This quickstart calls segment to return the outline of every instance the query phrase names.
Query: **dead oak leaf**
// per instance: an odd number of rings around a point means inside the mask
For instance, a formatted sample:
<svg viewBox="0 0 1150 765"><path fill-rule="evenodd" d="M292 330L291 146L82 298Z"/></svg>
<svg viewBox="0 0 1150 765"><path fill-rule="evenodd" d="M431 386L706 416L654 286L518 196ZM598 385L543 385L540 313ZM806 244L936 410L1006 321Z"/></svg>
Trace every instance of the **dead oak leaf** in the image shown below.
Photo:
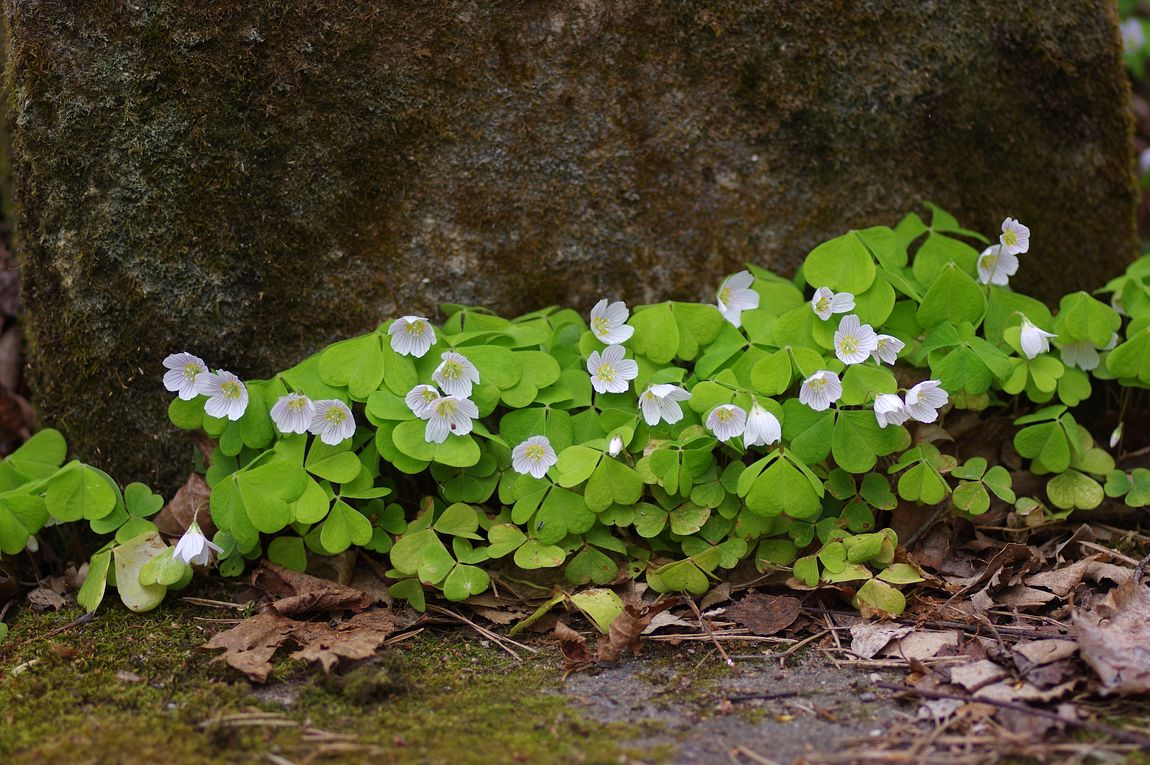
<svg viewBox="0 0 1150 765"><path fill-rule="evenodd" d="M191 473L184 484L152 520L162 534L169 538L181 537L194 521L198 522L207 538L212 538L217 530L207 510L212 491L202 476L197 473Z"/></svg>
<svg viewBox="0 0 1150 765"><path fill-rule="evenodd" d="M346 621L333 626L326 623L305 623L292 633L292 639L302 646L290 658L318 662L327 674L341 660L359 660L371 657L397 628L397 619L391 610L382 609L355 615Z"/></svg>
<svg viewBox="0 0 1150 765"><path fill-rule="evenodd" d="M268 611L245 620L231 628L215 635L204 645L204 649L222 649L225 653L219 658L257 683L265 683L272 669L271 659L300 623L273 612Z"/></svg>
<svg viewBox="0 0 1150 765"><path fill-rule="evenodd" d="M1150 589L1142 582L1142 577L1131 575L1091 611L1079 611L1075 613L1073 623L1082 659L1093 669L1100 679L1102 693L1135 694L1150 693Z"/></svg>
<svg viewBox="0 0 1150 765"><path fill-rule="evenodd" d="M777 596L760 593L753 593L748 595L734 605L727 608L724 615L757 635L764 636L774 635L793 624L798 617L802 607L800 599L789 596Z"/></svg>
<svg viewBox="0 0 1150 765"><path fill-rule="evenodd" d="M268 607L282 615L288 616L317 611L365 611L377 602L377 597L361 590L334 582L294 571L264 560L253 575L253 583L279 598Z"/></svg>
<svg viewBox="0 0 1150 765"><path fill-rule="evenodd" d="M613 620L606 635L602 636L598 642L596 660L603 663L612 663L617 662L624 650L628 649L637 654L641 646L640 636L656 615L679 602L679 598L671 597L646 606L626 605L623 612Z"/></svg>
<svg viewBox="0 0 1150 765"><path fill-rule="evenodd" d="M592 663L592 659L586 643L586 638L561 621L557 621L554 628L553 635L559 642L561 652L564 657L565 664L570 668L582 666Z"/></svg>

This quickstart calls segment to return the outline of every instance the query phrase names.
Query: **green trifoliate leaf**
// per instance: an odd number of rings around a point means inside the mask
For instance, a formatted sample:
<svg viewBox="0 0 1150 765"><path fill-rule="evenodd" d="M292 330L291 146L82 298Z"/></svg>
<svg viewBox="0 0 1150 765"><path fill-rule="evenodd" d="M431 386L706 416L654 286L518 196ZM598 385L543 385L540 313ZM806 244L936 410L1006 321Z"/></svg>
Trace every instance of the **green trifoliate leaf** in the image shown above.
<svg viewBox="0 0 1150 765"><path fill-rule="evenodd" d="M342 552L354 544L360 546L368 544L372 537L372 527L370 522L364 515L338 499L333 505L321 529L320 540L325 549L334 554Z"/></svg>
<svg viewBox="0 0 1150 765"><path fill-rule="evenodd" d="M976 272L976 265L979 253L972 247L956 239L937 233L931 233L919 248L915 255L912 267L913 275L920 285L931 286L950 265L965 274L972 275Z"/></svg>
<svg viewBox="0 0 1150 765"><path fill-rule="evenodd" d="M1104 497L1103 487L1094 479L1076 470L1071 469L1052 478L1047 484L1047 492L1052 504L1061 509L1067 510L1074 509L1092 509L1100 505Z"/></svg>
<svg viewBox="0 0 1150 765"><path fill-rule="evenodd" d="M385 362L381 336L376 332L339 342L327 348L319 358L318 373L325 384L335 387L346 387L353 398L364 400L373 392L379 388L384 378Z"/></svg>
<svg viewBox="0 0 1150 765"><path fill-rule="evenodd" d="M490 577L484 570L476 566L470 565L456 564L443 582L443 594L449 601L458 602L486 591L490 584Z"/></svg>
<svg viewBox="0 0 1150 765"><path fill-rule="evenodd" d="M1147 327L1120 344L1106 356L1106 365L1110 372L1120 378L1127 379L1135 379L1146 385L1150 385L1150 327Z"/></svg>
<svg viewBox="0 0 1150 765"><path fill-rule="evenodd" d="M598 588L584 591L571 596L571 601L596 627L601 633L606 634L611 624L624 611L624 604L621 598L611 590Z"/></svg>
<svg viewBox="0 0 1150 765"><path fill-rule="evenodd" d="M1121 327L1121 318L1113 308L1099 301L1086 292L1080 291L1062 297L1058 315L1054 323L1053 328L1063 342L1076 341L1086 341L1099 348L1108 345L1113 335Z"/></svg>
<svg viewBox="0 0 1150 765"><path fill-rule="evenodd" d="M806 282L813 287L828 287L835 291L845 291L857 295L863 293L875 282L876 270L873 258L864 241L857 231L851 231L819 245L806 256L802 270Z"/></svg>
<svg viewBox="0 0 1150 765"><path fill-rule="evenodd" d="M925 295L917 313L917 319L926 328L944 322L956 323L966 321L976 324L982 317L985 306L983 292L975 281L965 271L954 265L946 265L931 284Z"/></svg>
<svg viewBox="0 0 1150 765"><path fill-rule="evenodd" d="M602 584L609 584L614 581L618 574L619 569L615 562L608 556L602 552L592 547L586 547L572 558L565 566L564 575L567 581L576 585L589 583Z"/></svg>
<svg viewBox="0 0 1150 765"><path fill-rule="evenodd" d="M905 597L895 588L883 581L876 579L870 579L863 584L852 601L852 605L867 615L897 616L905 610L906 604Z"/></svg>
<svg viewBox="0 0 1150 765"><path fill-rule="evenodd" d="M153 609L163 602L168 587L158 584L143 585L140 581L140 574L145 565L155 557L170 549L155 532L150 532L134 538L114 548L113 552L117 589L121 599L129 609L135 612L145 612Z"/></svg>
<svg viewBox="0 0 1150 765"><path fill-rule="evenodd" d="M656 305L639 307L631 317L628 323L635 328L635 332L628 344L636 354L644 356L655 364L667 364L675 357L680 345L680 337L678 325L669 303L661 303Z"/></svg>
<svg viewBox="0 0 1150 765"><path fill-rule="evenodd" d="M545 545L534 539L529 539L516 550L514 556L515 565L521 568L529 570L561 566L566 557L566 553L560 547L553 545Z"/></svg>
<svg viewBox="0 0 1150 765"><path fill-rule="evenodd" d="M99 472L74 460L54 475L48 482L45 496L46 508L53 517L60 521L90 520L102 518L113 511L117 503L116 492Z"/></svg>
<svg viewBox="0 0 1150 765"><path fill-rule="evenodd" d="M299 537L288 536L274 538L268 545L267 554L268 559L276 564L295 571L304 572L307 567L307 557L303 539Z"/></svg>
<svg viewBox="0 0 1150 765"><path fill-rule="evenodd" d="M43 497L23 495L0 495L0 552L9 555L16 555L23 551L30 537L41 529L48 518L48 514Z"/></svg>

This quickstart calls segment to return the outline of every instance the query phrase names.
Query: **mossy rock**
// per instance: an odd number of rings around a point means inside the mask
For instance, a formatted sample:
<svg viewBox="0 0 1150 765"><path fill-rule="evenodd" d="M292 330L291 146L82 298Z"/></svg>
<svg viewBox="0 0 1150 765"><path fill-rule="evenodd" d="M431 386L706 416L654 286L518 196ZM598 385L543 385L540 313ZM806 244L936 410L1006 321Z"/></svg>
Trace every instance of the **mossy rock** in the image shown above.
<svg viewBox="0 0 1150 765"><path fill-rule="evenodd" d="M1034 245L1020 279L1048 300L1065 288L1094 287L1131 258L1135 245L1128 94L1112 2L893 1L882 3L614 2L494 4L457 0L420 3L335 3L307 0L194 3L26 0L5 4L19 232L37 402L47 421L64 429L77 453L119 476L172 487L188 464L186 442L167 425L159 362L167 352L186 349L250 379L284 367L323 345L399 313L431 312L440 301L479 303L510 313L558 302L586 309L602 295L641 301L707 298L721 276L750 260L789 273L813 245L848 228L891 222L926 198L948 208L970 227L992 232L1006 214L1031 225Z"/></svg>

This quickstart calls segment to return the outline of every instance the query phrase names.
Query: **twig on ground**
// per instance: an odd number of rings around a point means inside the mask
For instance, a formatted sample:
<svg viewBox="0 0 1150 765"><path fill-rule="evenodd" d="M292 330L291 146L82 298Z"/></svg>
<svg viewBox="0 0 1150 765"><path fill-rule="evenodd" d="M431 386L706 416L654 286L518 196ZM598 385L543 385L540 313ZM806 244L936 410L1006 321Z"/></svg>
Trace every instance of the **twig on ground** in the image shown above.
<svg viewBox="0 0 1150 765"><path fill-rule="evenodd" d="M880 681L875 683L876 687L922 698L937 700L955 700L971 703L982 703L1053 720L1075 727L1106 735L1123 742L1150 747L1150 735L1143 734L1088 720L1077 720L1064 717L1056 713L1022 704L1008 701L977 697L906 687Z"/></svg>
<svg viewBox="0 0 1150 765"><path fill-rule="evenodd" d="M236 610L244 610L255 605L255 601L249 601L245 603L238 603L188 596L180 598L185 602L195 605L225 609Z"/></svg>
<svg viewBox="0 0 1150 765"><path fill-rule="evenodd" d="M711 641L727 665L732 669L736 669L735 664L717 639L692 598L685 596L685 599L694 613L701 629Z"/></svg>
<svg viewBox="0 0 1150 765"><path fill-rule="evenodd" d="M428 610L443 614L466 624L483 636L493 641L502 649L518 661L522 661L521 657L505 643L510 644L532 653L536 653L536 649L508 638L502 637L459 614L441 606L429 605Z"/></svg>
<svg viewBox="0 0 1150 765"><path fill-rule="evenodd" d="M753 694L731 695L725 696L726 700L734 702L756 700L772 700L795 697L799 695L798 691L782 691L771 693Z"/></svg>
<svg viewBox="0 0 1150 765"><path fill-rule="evenodd" d="M728 754L731 761L737 765L741 765L742 760L739 758L745 758L758 765L779 765L778 762L755 752L742 746L735 746Z"/></svg>

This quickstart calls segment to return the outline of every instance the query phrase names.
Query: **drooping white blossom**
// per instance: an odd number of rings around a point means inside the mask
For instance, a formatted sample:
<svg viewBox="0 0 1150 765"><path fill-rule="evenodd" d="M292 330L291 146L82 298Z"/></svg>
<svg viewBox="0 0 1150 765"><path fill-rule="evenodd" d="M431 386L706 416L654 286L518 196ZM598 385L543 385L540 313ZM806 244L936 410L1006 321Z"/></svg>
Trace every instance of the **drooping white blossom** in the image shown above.
<svg viewBox="0 0 1150 765"><path fill-rule="evenodd" d="M308 431L314 435L318 436L323 443L330 445L336 445L353 436L355 432L356 427L353 415L350 409L344 402L336 399L318 401L314 403L315 411Z"/></svg>
<svg viewBox="0 0 1150 765"><path fill-rule="evenodd" d="M611 457L617 457L622 450L623 446L623 442L621 436L616 435L611 438L607 448L607 454Z"/></svg>
<svg viewBox="0 0 1150 765"><path fill-rule="evenodd" d="M639 405L646 423L650 426L655 426L661 420L670 424L674 424L683 418L682 408L678 402L688 400L691 394L682 387L671 384L656 384L650 386L639 398Z"/></svg>
<svg viewBox="0 0 1150 765"><path fill-rule="evenodd" d="M708 429L721 441L725 442L744 433L746 422L746 413L742 408L735 405L728 404L716 406L709 414L706 423Z"/></svg>
<svg viewBox="0 0 1150 765"><path fill-rule="evenodd" d="M902 398L895 394L878 394L874 402L874 410L877 422L881 429L889 425L900 425L908 419L909 415L906 411Z"/></svg>
<svg viewBox="0 0 1150 765"><path fill-rule="evenodd" d="M1049 351L1050 339L1056 337L1055 333L1046 332L1034 324L1024 316L1021 325L1019 342L1024 355L1029 359L1033 359L1041 353Z"/></svg>
<svg viewBox="0 0 1150 765"><path fill-rule="evenodd" d="M432 378L439 386L445 394L465 398L471 395L473 384L478 384L480 380L479 372L473 363L461 354L453 351L448 351L441 354L441 362L432 374Z"/></svg>
<svg viewBox="0 0 1150 765"><path fill-rule="evenodd" d="M869 324L862 324L856 314L848 314L841 319L834 336L834 346L836 355L840 361L848 365L861 363L867 360L877 348L877 336Z"/></svg>
<svg viewBox="0 0 1150 765"><path fill-rule="evenodd" d="M183 400L192 400L199 392L198 384L202 375L207 374L208 370L203 360L192 354L184 352L170 354L164 359L163 364L168 371L164 374L163 381L165 388L169 391L177 393L179 398Z"/></svg>
<svg viewBox="0 0 1150 765"><path fill-rule="evenodd" d="M400 317L391 324L388 331L392 348L401 355L409 355L418 358L426 354L435 341L435 332L427 318L409 315Z"/></svg>
<svg viewBox="0 0 1150 765"><path fill-rule="evenodd" d="M940 387L940 380L927 380L917 384L907 391L905 395L905 411L908 417L923 423L934 422L937 418L938 410L948 402L948 393Z"/></svg>
<svg viewBox="0 0 1150 765"><path fill-rule="evenodd" d="M1096 368L1100 361L1099 353L1095 346L1089 341L1076 341L1063 344L1061 350L1061 360L1067 367L1076 367L1085 371L1090 371Z"/></svg>
<svg viewBox="0 0 1150 765"><path fill-rule="evenodd" d="M1123 46L1123 52L1126 54L1133 54L1138 52L1146 43L1146 36L1140 19L1136 17L1129 17L1122 21L1120 25L1120 29Z"/></svg>
<svg viewBox="0 0 1150 765"><path fill-rule="evenodd" d="M607 299L602 299L592 308L590 316L590 329L597 339L607 345L622 344L631 338L634 332L634 327L626 324L630 312L623 300L609 303Z"/></svg>
<svg viewBox="0 0 1150 765"><path fill-rule="evenodd" d="M1004 286L1009 285L1009 278L1017 273L1019 262L1018 257L1000 245L991 245L982 252L977 261L978 281L982 284L992 284Z"/></svg>
<svg viewBox="0 0 1150 765"><path fill-rule="evenodd" d="M539 435L530 437L515 447L512 452L512 466L515 471L522 474L528 474L537 479L543 478L549 468L557 464L557 455L549 440L546 436Z"/></svg>
<svg viewBox="0 0 1150 765"><path fill-rule="evenodd" d="M871 355L877 362L894 365L897 361L898 355L906 345L899 338L889 335L881 334L876 336L876 346Z"/></svg>
<svg viewBox="0 0 1150 765"><path fill-rule="evenodd" d="M1118 445L1122 438L1123 432L1123 424L1121 421L1112 432L1109 438L1109 445L1111 449L1115 448Z"/></svg>
<svg viewBox="0 0 1150 765"><path fill-rule="evenodd" d="M214 373L205 373L198 378L198 392L209 397L205 405L205 411L209 416L238 420L243 414L248 404L249 396L245 385L237 376L230 372L221 369Z"/></svg>
<svg viewBox="0 0 1150 765"><path fill-rule="evenodd" d="M442 443L451 435L466 435L472 431L472 420L478 418L479 414L476 404L469 399L447 395L433 402L425 430L425 440L430 443Z"/></svg>
<svg viewBox="0 0 1150 765"><path fill-rule="evenodd" d="M197 565L204 566L210 563L213 550L217 553L222 552L222 548L206 538L197 522L193 521L178 541L173 552L173 557L187 565Z"/></svg>
<svg viewBox="0 0 1150 765"><path fill-rule="evenodd" d="M1022 254L1028 252L1030 232L1029 228L1017 220L1009 217L1003 221L1001 228L1000 243L1005 253L1013 255Z"/></svg>
<svg viewBox="0 0 1150 765"><path fill-rule="evenodd" d="M315 413L315 406L306 395L296 392L280 397L270 411L270 415L278 430L285 434L301 434L308 431Z"/></svg>
<svg viewBox="0 0 1150 765"><path fill-rule="evenodd" d="M724 281L717 293L717 304L721 315L735 327L741 327L741 313L745 310L752 310L758 308L760 303L760 295L751 288L755 278L745 269L729 277Z"/></svg>
<svg viewBox="0 0 1150 765"><path fill-rule="evenodd" d="M823 321L829 320L833 314L844 314L854 310L855 306L855 299L853 294L848 292L835 293L830 289L824 286L817 289L810 303L815 314Z"/></svg>
<svg viewBox="0 0 1150 765"><path fill-rule="evenodd" d="M747 416L743 436L745 449L757 445L767 446L778 442L781 438L781 425L778 419L769 411L755 401L752 405L751 409Z"/></svg>
<svg viewBox="0 0 1150 765"><path fill-rule="evenodd" d="M422 419L430 419L432 406L442 395L433 385L420 384L413 387L405 397L405 402L409 409L418 417Z"/></svg>
<svg viewBox="0 0 1150 765"><path fill-rule="evenodd" d="M587 362L587 367L594 390L599 393L622 393L627 390L629 381L638 376L638 364L633 360L624 358L626 350L620 345L610 345L601 352L592 350Z"/></svg>
<svg viewBox="0 0 1150 765"><path fill-rule="evenodd" d="M799 401L816 411L825 411L842 396L842 385L837 375L833 372L825 370L820 370L808 377L800 386Z"/></svg>

